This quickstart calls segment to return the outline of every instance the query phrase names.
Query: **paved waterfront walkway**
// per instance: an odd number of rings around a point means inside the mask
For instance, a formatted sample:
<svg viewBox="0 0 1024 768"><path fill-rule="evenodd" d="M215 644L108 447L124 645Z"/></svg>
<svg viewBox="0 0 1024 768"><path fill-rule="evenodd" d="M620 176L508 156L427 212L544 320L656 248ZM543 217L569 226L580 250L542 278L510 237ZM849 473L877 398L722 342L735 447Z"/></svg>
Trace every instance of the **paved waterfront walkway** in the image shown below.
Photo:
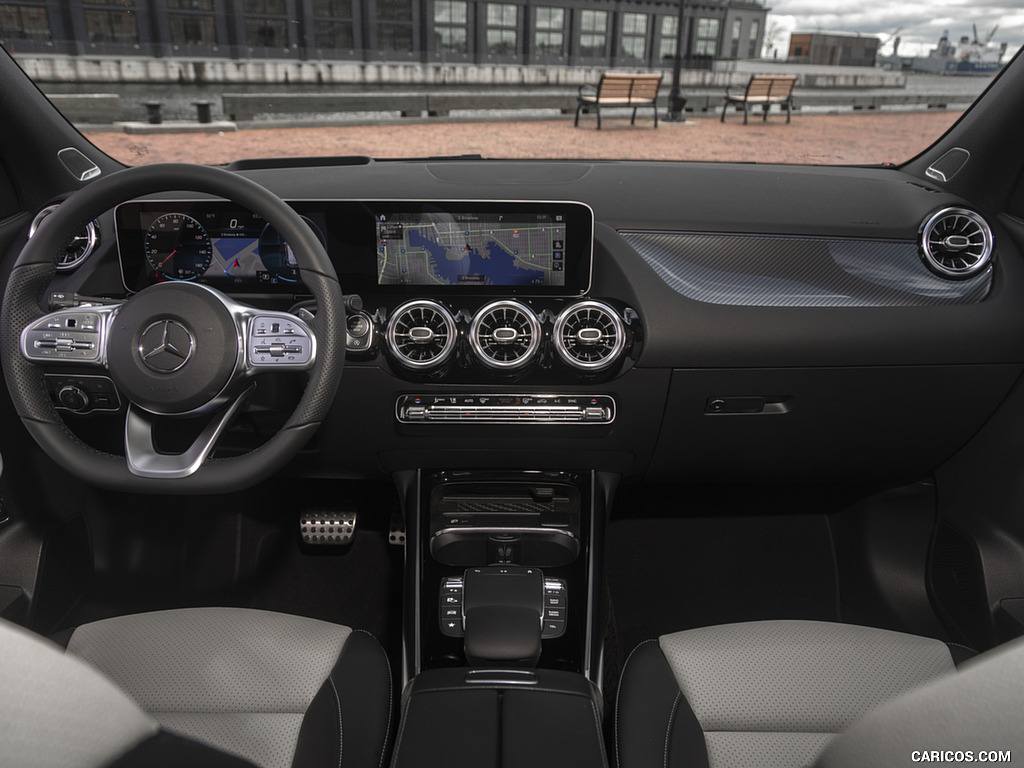
<svg viewBox="0 0 1024 768"><path fill-rule="evenodd" d="M592 115L581 117L581 127L574 130L571 117L548 121L386 125L250 130L220 134L129 135L111 132L90 134L89 139L106 152L131 165L180 160L216 165L240 158L357 155L390 158L477 154L490 158L622 159L744 161L808 164L868 164L906 161L927 147L954 123L960 112L873 113L830 115L795 115L790 126L781 114L773 111L766 124L755 118L745 127L741 117L730 116L724 125L714 116L689 120L684 124L663 124L655 131L649 121L638 118L635 128L624 118L606 119L599 133Z"/></svg>

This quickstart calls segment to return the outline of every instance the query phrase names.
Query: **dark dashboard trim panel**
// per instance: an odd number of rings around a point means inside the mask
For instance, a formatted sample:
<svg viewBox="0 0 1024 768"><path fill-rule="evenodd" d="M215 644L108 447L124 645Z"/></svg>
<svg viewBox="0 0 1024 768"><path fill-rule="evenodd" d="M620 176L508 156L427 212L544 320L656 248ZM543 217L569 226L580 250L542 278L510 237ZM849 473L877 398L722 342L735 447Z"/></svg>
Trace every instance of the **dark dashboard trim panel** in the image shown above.
<svg viewBox="0 0 1024 768"><path fill-rule="evenodd" d="M926 268L919 257L917 244L911 241L685 232L623 231L618 232L674 291L688 298L710 304L758 307L896 307L979 303L988 296L992 281L991 267L972 279L955 281L939 277Z"/></svg>

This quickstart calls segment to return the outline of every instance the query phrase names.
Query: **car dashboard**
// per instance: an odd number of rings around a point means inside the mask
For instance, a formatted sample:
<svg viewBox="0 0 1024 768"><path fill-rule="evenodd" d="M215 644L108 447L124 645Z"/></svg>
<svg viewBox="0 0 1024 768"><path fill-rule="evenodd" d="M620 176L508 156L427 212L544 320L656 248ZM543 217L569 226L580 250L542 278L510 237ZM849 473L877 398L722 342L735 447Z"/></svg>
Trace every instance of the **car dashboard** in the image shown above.
<svg viewBox="0 0 1024 768"><path fill-rule="evenodd" d="M378 476L415 466L598 469L636 479L904 479L923 476L957 450L994 410L1020 372L1021 310L1000 289L1019 277L1011 221L987 222L961 198L895 170L562 162L495 162L452 160L290 168L248 168L241 172L288 200L327 248L347 297L347 363L335 407L314 443L288 471L310 476ZM59 307L80 297L121 298L158 281L202 281L240 301L310 317L315 313L287 245L262 219L232 203L182 192L125 203L96 223L100 243L84 264L59 273L52 290ZM79 432L102 431L103 414L121 403L106 383L62 371L50 391ZM267 327L267 354L288 355L288 338ZM70 382L86 395L60 401Z"/></svg>

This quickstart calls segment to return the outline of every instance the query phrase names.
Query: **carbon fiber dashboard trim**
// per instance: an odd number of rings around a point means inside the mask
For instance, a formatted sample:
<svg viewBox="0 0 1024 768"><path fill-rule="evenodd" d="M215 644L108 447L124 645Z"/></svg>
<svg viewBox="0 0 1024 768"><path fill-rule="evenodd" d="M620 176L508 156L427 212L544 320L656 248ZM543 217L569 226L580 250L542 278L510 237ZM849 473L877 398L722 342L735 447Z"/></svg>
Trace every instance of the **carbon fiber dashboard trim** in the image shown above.
<svg viewBox="0 0 1024 768"><path fill-rule="evenodd" d="M623 231L618 232L672 289L686 297L709 304L769 307L889 307L979 303L987 297L993 280L991 267L970 280L956 281L944 279L927 270L920 257L916 242L905 241L702 233Z"/></svg>

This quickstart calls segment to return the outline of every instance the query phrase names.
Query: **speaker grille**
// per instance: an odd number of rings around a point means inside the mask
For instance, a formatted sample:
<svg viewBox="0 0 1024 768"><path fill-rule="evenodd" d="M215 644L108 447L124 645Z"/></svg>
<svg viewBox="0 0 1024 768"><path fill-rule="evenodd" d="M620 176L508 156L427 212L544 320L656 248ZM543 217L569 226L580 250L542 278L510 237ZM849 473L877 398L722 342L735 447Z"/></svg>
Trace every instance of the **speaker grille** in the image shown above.
<svg viewBox="0 0 1024 768"><path fill-rule="evenodd" d="M941 182L949 182L964 166L970 157L970 152L962 148L953 148L947 152L926 170L926 176Z"/></svg>

